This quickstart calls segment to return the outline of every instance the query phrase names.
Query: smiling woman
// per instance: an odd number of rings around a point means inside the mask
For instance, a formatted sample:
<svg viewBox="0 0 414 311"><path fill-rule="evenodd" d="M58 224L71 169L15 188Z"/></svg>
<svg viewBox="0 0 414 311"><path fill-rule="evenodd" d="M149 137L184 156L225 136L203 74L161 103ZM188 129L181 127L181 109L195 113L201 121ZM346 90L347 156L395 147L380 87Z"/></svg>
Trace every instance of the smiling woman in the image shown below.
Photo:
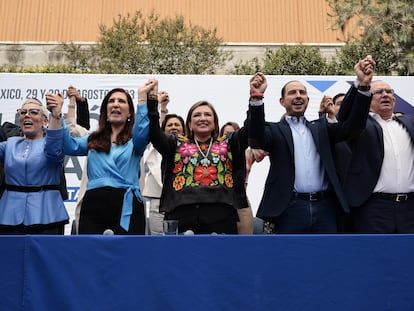
<svg viewBox="0 0 414 311"><path fill-rule="evenodd" d="M68 217L59 188L60 179L64 156L62 145L62 129L55 128L52 124L49 128L45 130L48 123L48 110L36 99L28 99L18 111L20 127L24 137L10 137L7 141L0 143L0 161L4 162L6 189L0 201L0 233L5 234L64 234L64 225L68 222ZM54 111L51 118L56 119L57 115Z"/></svg>
<svg viewBox="0 0 414 311"><path fill-rule="evenodd" d="M199 101L192 106L188 113L186 123L186 136L164 133L159 126L159 116L156 103L148 102L148 110L150 121L150 140L163 157L165 164L164 181L160 203L160 211L165 212L165 220L178 220L180 233L190 231L196 234L207 234L214 233L237 234L237 209L248 207L244 186L240 190L234 180L239 178L243 180L244 162L238 155L247 148L247 136L244 128L225 136L219 137L218 117L213 105L205 101Z"/></svg>

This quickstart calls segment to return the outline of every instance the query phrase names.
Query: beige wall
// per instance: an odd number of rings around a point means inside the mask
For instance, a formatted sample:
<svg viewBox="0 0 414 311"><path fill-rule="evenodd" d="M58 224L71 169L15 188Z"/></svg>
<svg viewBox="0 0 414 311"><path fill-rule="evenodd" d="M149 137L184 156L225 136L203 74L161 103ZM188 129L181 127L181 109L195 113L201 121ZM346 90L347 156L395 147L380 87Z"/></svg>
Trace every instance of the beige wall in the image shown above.
<svg viewBox="0 0 414 311"><path fill-rule="evenodd" d="M322 53L329 57L335 52L335 48L342 45L340 32L330 30L330 22L328 16L330 10L325 0L188 0L148 0L144 1L126 0L0 0L0 65L11 64L30 66L61 63L64 59L56 44L63 42L71 42L89 44L96 42L99 37L99 24L111 26L118 15L126 16L139 10L146 16L153 10L163 17L173 17L177 15L183 15L186 21L204 28L217 30L217 35L227 44L224 48L233 52L234 58L227 68L240 60L246 61L254 57L262 58L267 47L275 47L285 44L307 44L321 47Z"/></svg>
<svg viewBox="0 0 414 311"><path fill-rule="evenodd" d="M58 45L54 44L42 44L38 43L28 44L22 44L18 45L14 44L0 44L0 65L10 64L14 64L26 66L42 66L48 64L54 64L65 63L65 59ZM266 50L266 48L275 48L280 45L233 44L223 46L223 49L231 52L234 58L223 68L216 73L220 74L224 74L229 72L233 68L235 64L241 61L245 62L257 56L259 60L263 58ZM325 45L320 46L322 54L329 59L334 55L341 45Z"/></svg>

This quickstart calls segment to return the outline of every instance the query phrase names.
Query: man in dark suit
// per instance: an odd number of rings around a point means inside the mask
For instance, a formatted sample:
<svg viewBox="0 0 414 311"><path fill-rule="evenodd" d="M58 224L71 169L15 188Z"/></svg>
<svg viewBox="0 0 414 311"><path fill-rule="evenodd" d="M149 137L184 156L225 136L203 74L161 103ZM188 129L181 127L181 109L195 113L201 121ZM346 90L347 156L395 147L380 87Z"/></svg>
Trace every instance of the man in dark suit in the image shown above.
<svg viewBox="0 0 414 311"><path fill-rule="evenodd" d="M359 85L361 92L357 92L349 117L342 122L334 123L329 123L322 119L311 122L307 121L304 116L309 100L305 86L300 81L290 81L282 89L280 103L286 108L286 116L278 123L266 123L264 119L263 94L267 87L266 79L262 73L255 74L250 82L250 98L248 128L251 147L263 149L269 152L270 168L261 202L256 216L262 218L274 232L283 233L333 233L337 231L336 222L336 207L338 203L345 212L350 211L337 175L330 145L358 134L364 129L369 108L370 96L366 91L371 82L375 66L375 63L369 55L363 60L359 61L355 68Z"/></svg>
<svg viewBox="0 0 414 311"><path fill-rule="evenodd" d="M365 233L414 233L414 115L405 115L398 117L393 114L396 99L393 90L388 83L381 81L372 81L371 86L372 99L370 113L367 120L366 128L362 134L349 142L352 153L350 164L345 181L344 190L350 206L356 232ZM339 120L347 119L350 112L355 94L355 90L348 94L338 115Z"/></svg>

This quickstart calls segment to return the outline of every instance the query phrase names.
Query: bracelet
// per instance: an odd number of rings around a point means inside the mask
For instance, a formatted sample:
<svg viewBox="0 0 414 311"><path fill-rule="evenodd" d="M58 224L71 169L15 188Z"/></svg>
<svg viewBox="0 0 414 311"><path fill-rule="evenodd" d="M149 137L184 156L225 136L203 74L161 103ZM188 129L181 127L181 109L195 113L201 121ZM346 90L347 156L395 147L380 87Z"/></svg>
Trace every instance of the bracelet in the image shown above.
<svg viewBox="0 0 414 311"><path fill-rule="evenodd" d="M162 114L163 113L167 113L166 114L168 113L168 109L161 109Z"/></svg>
<svg viewBox="0 0 414 311"><path fill-rule="evenodd" d="M144 99L138 98L138 101L146 101L147 99L146 98Z"/></svg>
<svg viewBox="0 0 414 311"><path fill-rule="evenodd" d="M254 92L252 93L250 93L250 97L257 97L262 98L264 97L264 93Z"/></svg>
<svg viewBox="0 0 414 311"><path fill-rule="evenodd" d="M68 108L74 108L77 106L75 104L71 103L72 104L68 104Z"/></svg>
<svg viewBox="0 0 414 311"><path fill-rule="evenodd" d="M158 98L157 94L148 94L148 99L155 100L159 99Z"/></svg>

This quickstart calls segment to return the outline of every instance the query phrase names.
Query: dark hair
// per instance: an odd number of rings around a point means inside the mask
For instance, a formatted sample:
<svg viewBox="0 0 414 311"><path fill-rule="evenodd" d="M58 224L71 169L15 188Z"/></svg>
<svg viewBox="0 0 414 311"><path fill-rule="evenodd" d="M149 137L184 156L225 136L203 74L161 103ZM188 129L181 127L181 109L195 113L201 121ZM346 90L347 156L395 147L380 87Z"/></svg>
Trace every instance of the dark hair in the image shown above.
<svg viewBox="0 0 414 311"><path fill-rule="evenodd" d="M190 138L193 138L193 134L190 128L191 118L193 111L197 108L201 106L207 106L212 110L214 118L214 129L212 133L211 134L212 137L216 137L219 133L218 117L217 113L212 104L206 101L199 101L194 104L191 107L188 112L186 120L186 136Z"/></svg>
<svg viewBox="0 0 414 311"><path fill-rule="evenodd" d="M333 102L335 106L336 105L336 101L338 98L347 95L344 93L340 93L336 94L333 98Z"/></svg>
<svg viewBox="0 0 414 311"><path fill-rule="evenodd" d="M303 83L297 80L292 80L288 82L282 87L281 92L281 97L283 98L285 97L285 93L287 85L289 85L289 84L294 82L298 82L302 84L303 84ZM306 87L304 85L305 90L307 91Z"/></svg>
<svg viewBox="0 0 414 311"><path fill-rule="evenodd" d="M97 151L109 153L112 144L111 139L112 128L110 123L108 121L107 108L109 100L112 94L118 92L122 93L126 95L129 108L130 116L121 132L118 135L116 142L118 144L124 144L128 142L132 137L132 132L135 119L135 112L133 103L132 99L130 95L125 89L121 88L114 88L107 93L102 102L100 110L100 115L99 120L98 129L91 134L88 139L88 148L93 149Z"/></svg>
<svg viewBox="0 0 414 311"><path fill-rule="evenodd" d="M240 129L240 126L235 122L229 121L227 122L221 127L219 136L223 136L225 134L224 131L225 127L228 126L232 126L234 129L236 131Z"/></svg>
<svg viewBox="0 0 414 311"><path fill-rule="evenodd" d="M182 126L184 132L185 130L185 126L184 119L180 116L176 114L167 114L164 119L161 125L161 128L164 132L165 130L166 125L168 121L169 120L174 118L178 119Z"/></svg>

